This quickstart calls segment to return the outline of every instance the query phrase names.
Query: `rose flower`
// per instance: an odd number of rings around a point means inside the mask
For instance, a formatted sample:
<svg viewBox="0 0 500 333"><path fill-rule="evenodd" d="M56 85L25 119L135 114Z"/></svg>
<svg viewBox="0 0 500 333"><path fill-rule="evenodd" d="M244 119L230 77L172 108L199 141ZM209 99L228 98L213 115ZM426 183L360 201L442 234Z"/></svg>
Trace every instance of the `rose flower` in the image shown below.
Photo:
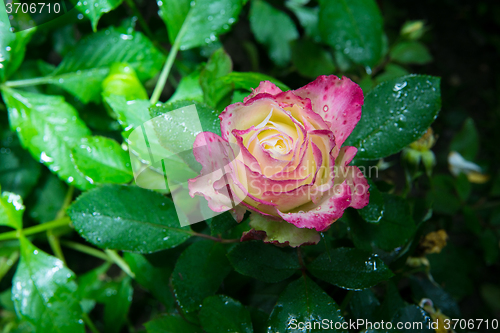
<svg viewBox="0 0 500 333"><path fill-rule="evenodd" d="M202 166L201 175L189 181L190 196L203 195L208 202L209 208L216 212L231 211L239 222L248 208L253 212L250 225L254 228L245 238L261 238L268 242L283 243L296 246L306 243L317 243L319 239L318 231L323 231L343 215L344 210L348 207L359 209L367 205L369 200L368 183L358 167L348 165L357 153L357 148L342 145L360 119L363 102L363 93L360 87L349 79L332 76L319 76L314 82L296 90L283 92L271 82L263 81L243 102L230 105L220 114L222 137L210 132L201 132L194 142L194 156Z"/></svg>

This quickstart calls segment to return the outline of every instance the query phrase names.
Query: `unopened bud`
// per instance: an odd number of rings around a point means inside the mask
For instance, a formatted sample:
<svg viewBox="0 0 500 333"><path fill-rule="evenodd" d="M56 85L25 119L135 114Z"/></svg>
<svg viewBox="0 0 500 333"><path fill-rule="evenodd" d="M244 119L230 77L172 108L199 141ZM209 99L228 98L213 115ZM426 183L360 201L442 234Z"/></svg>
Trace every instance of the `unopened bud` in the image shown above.
<svg viewBox="0 0 500 333"><path fill-rule="evenodd" d="M401 35L402 36L410 40L417 40L422 37L426 29L425 30L424 22L422 21L407 21L403 26L400 33Z"/></svg>

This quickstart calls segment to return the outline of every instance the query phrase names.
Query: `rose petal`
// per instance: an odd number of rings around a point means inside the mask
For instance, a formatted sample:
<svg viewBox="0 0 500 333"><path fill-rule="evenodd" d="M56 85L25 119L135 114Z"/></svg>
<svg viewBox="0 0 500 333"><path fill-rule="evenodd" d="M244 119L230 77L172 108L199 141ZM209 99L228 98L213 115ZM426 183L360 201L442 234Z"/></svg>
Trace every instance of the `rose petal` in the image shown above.
<svg viewBox="0 0 500 333"><path fill-rule="evenodd" d="M355 83L345 77L341 79L333 75L327 76L323 75L305 86L294 91L295 94L303 98L310 98L313 111L321 115L323 119L330 123L333 132L337 143L337 147L334 155L335 157L345 140L349 136L361 117L361 110L364 100L362 89Z"/></svg>
<svg viewBox="0 0 500 333"><path fill-rule="evenodd" d="M189 193L191 197L197 195L203 195L208 202L209 208L216 212L222 212L231 209L238 203L238 199L234 197L226 185L218 189L213 186L222 180L227 185L231 178L224 175L229 172L228 167L231 160L228 149L229 145L217 135L211 132L202 132L197 135L193 147L193 153L197 161L203 166L199 176L193 179L189 179Z"/></svg>
<svg viewBox="0 0 500 333"><path fill-rule="evenodd" d="M326 195L317 205L311 203L307 205L301 210L297 212L290 212L286 213L278 211L279 215L286 221L293 224L299 228L304 228L315 229L318 231L322 231L326 229L334 222L342 216L345 209L350 206L351 196L351 191L350 186L346 183L333 187L330 196Z"/></svg>
<svg viewBox="0 0 500 333"><path fill-rule="evenodd" d="M346 183L350 185L352 195L351 200L351 204L350 206L356 209L360 209L368 205L370 196L369 189L369 185L365 177L358 167L354 166L348 166L347 169L347 176Z"/></svg>
<svg viewBox="0 0 500 333"><path fill-rule="evenodd" d="M261 81L259 85L256 89L252 89L252 93L247 97L244 98L244 102L246 102L257 95L265 93L266 94L274 95L278 94L282 92L282 90L276 86L276 85L269 81Z"/></svg>

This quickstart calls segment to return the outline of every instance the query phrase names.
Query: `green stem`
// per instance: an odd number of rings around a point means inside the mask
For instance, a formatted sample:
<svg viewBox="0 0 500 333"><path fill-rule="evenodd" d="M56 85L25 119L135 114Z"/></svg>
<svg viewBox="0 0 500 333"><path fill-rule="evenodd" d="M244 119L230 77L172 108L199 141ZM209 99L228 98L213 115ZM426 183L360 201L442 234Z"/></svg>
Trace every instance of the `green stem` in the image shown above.
<svg viewBox="0 0 500 333"><path fill-rule="evenodd" d="M65 198L61 207L56 216L56 220L65 216L67 207L71 204L73 196L74 191L74 187L72 186L70 186L67 191Z"/></svg>
<svg viewBox="0 0 500 333"><path fill-rule="evenodd" d="M68 216L60 219L57 219L53 221L41 224L21 230L17 230L3 233L0 234L0 241L14 239L18 239L22 234L26 236L46 231L51 229L68 225L71 222Z"/></svg>
<svg viewBox="0 0 500 333"><path fill-rule="evenodd" d="M83 313L82 316L83 319L88 328L94 333L99 333L99 332L91 320L87 313Z"/></svg>
<svg viewBox="0 0 500 333"><path fill-rule="evenodd" d="M49 83L53 78L51 77L38 77L40 78L23 79L25 80L9 81L5 82L3 85L7 87L21 87L45 84Z"/></svg>
<svg viewBox="0 0 500 333"><path fill-rule="evenodd" d="M59 238L55 235L54 234L53 229L51 229L46 231L48 241L51 248L56 257L60 259L66 266L66 263L61 247L59 240Z"/></svg>
<svg viewBox="0 0 500 333"><path fill-rule="evenodd" d="M115 264L119 266L124 272L132 278L135 279L135 275L131 270L129 266L118 253L114 250L112 250L106 249L105 252L112 260Z"/></svg>
<svg viewBox="0 0 500 333"><path fill-rule="evenodd" d="M175 59L178 51L180 48L181 41L184 35L188 28L187 24L184 24L189 21L190 17L191 17L192 11L190 10L178 34L177 35L173 45L169 53L166 61L159 78L152 95L150 101L151 104L154 105L158 102L161 94L164 88L171 69Z"/></svg>
<svg viewBox="0 0 500 333"><path fill-rule="evenodd" d="M66 247L97 258L107 261L111 262L112 260L111 258L102 251L99 250L76 242L61 240L61 244Z"/></svg>
<svg viewBox="0 0 500 333"><path fill-rule="evenodd" d="M193 232L190 232L191 235L212 240L217 242L224 243L235 243L240 242L240 239L224 239L215 237L205 234L192 231Z"/></svg>

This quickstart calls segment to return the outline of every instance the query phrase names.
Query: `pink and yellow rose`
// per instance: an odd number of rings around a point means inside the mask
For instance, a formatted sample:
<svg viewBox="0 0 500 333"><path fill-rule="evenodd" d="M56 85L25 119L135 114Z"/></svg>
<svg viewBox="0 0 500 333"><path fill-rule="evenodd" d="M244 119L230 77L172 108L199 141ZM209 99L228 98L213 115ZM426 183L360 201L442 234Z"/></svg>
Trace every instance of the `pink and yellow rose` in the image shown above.
<svg viewBox="0 0 500 333"><path fill-rule="evenodd" d="M319 239L318 231L323 231L343 215L344 210L349 207L360 209L367 205L369 200L368 183L358 168L349 164L358 151L355 147L342 146L360 119L363 102L363 92L359 86L346 77L341 79L333 75L319 77L313 82L296 90L283 92L271 82L263 81L243 102L230 105L220 114L222 136L209 132L200 133L195 140L195 158L202 166L201 174L189 182L190 196L201 195L205 197L211 209L216 212L231 210L239 222L248 208L254 212L250 225L255 228L249 235L267 236L265 240L288 244L295 246L305 243L317 243Z"/></svg>

